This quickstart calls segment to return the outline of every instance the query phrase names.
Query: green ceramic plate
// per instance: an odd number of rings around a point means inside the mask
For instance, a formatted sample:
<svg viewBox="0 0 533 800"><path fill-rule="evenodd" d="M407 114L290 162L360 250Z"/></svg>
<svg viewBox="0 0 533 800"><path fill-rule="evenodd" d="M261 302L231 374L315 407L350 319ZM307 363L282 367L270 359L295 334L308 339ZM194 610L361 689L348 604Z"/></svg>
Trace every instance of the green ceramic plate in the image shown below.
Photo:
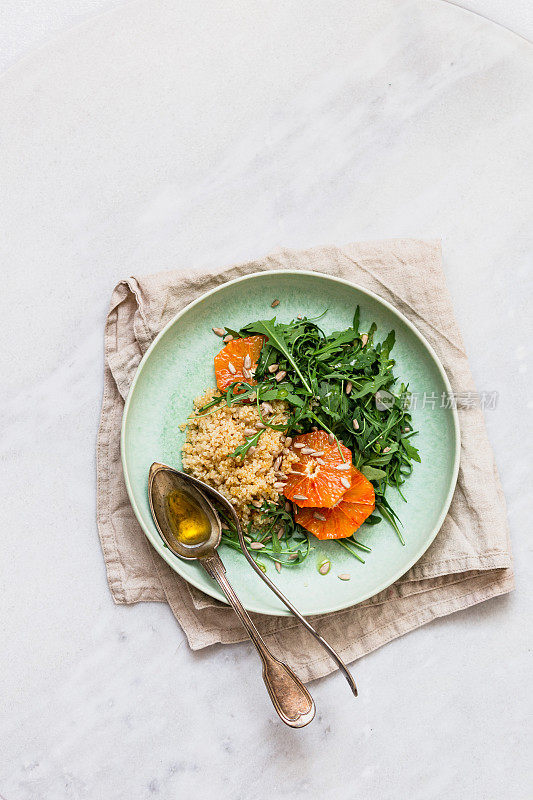
<svg viewBox="0 0 533 800"><path fill-rule="evenodd" d="M222 345L210 328L227 325L236 329L253 320L276 316L281 321L288 321L302 313L311 318L329 309L321 324L326 333L350 326L356 304L361 306L361 330L375 320L381 337L394 327L397 340L392 354L397 362L395 373L410 385L411 392L439 397L451 387L437 356L415 327L386 301L358 286L316 272L278 271L253 274L222 285L186 307L159 334L143 358L127 398L122 425L122 461L128 493L136 515L151 544L179 575L208 594L225 601L217 586L198 564L182 561L165 549L150 516L147 494L148 470L154 460L180 468L184 433L179 429L191 411L193 399L214 383L213 358ZM406 546L402 546L391 527L384 521L374 527L362 526L357 537L372 548L363 565L335 542L320 542L312 537L313 552L300 567L276 572L271 561L265 559L269 575L304 615L319 614L349 607L372 596L392 584L420 558L438 533L450 504L457 477L459 460L459 428L456 410L420 402L413 412L414 428L420 431L415 440L422 460L405 486L406 504L391 487L386 495L402 520ZM231 582L248 610L273 615L284 615L289 613L239 554L223 545L219 548ZM332 570L324 577L317 572L317 562L325 556L332 561ZM270 305L275 296L283 300L274 313ZM351 573L350 581L340 581L337 573Z"/></svg>

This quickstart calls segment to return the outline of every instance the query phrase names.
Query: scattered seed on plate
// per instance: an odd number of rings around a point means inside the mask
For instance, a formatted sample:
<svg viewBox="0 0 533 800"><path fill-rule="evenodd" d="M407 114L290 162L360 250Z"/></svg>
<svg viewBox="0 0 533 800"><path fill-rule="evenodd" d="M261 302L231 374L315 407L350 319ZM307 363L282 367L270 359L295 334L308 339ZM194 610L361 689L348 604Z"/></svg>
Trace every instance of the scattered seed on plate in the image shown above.
<svg viewBox="0 0 533 800"><path fill-rule="evenodd" d="M272 364L268 367L268 372L272 374L278 371L279 367L280 366L276 363Z"/></svg>
<svg viewBox="0 0 533 800"><path fill-rule="evenodd" d="M304 317L300 314L296 316L298 317L297 318L300 320L304 319L302 318Z"/></svg>
<svg viewBox="0 0 533 800"><path fill-rule="evenodd" d="M345 388L345 392L348 396L351 392L353 387L352 382L348 381Z"/></svg>
<svg viewBox="0 0 533 800"><path fill-rule="evenodd" d="M274 308L279 305L280 301L279 299L274 299L271 304L271 307Z"/></svg>
<svg viewBox="0 0 533 800"><path fill-rule="evenodd" d="M253 542L250 544L250 548L252 549L259 550L264 548L264 544L263 544L260 542Z"/></svg>
<svg viewBox="0 0 533 800"><path fill-rule="evenodd" d="M342 573L344 574L338 574L338 578L341 580L346 581L350 580L351 576L347 573Z"/></svg>
<svg viewBox="0 0 533 800"><path fill-rule="evenodd" d="M279 574L281 571L281 565L277 560L275 563L275 568Z"/></svg>
<svg viewBox="0 0 533 800"><path fill-rule="evenodd" d="M275 376L275 379L278 383L285 378L287 374L286 371L280 370L282 371L277 372Z"/></svg>
<svg viewBox="0 0 533 800"><path fill-rule="evenodd" d="M226 343L228 343L233 340L234 336L230 334L226 334L228 335L224 336L223 341Z"/></svg>
<svg viewBox="0 0 533 800"><path fill-rule="evenodd" d="M220 337L224 337L225 335L225 331L223 328L217 327L213 327L212 329L215 334Z"/></svg>
<svg viewBox="0 0 533 800"><path fill-rule="evenodd" d="M232 362L228 362L228 369L232 375L236 374L236 369Z"/></svg>
<svg viewBox="0 0 533 800"><path fill-rule="evenodd" d="M345 488L348 489L350 488L351 484L351 482L346 478L341 476L340 481Z"/></svg>
<svg viewBox="0 0 533 800"><path fill-rule="evenodd" d="M328 560L324 560L319 564L318 569L319 573L322 575L326 575L330 570L331 566L331 562Z"/></svg>

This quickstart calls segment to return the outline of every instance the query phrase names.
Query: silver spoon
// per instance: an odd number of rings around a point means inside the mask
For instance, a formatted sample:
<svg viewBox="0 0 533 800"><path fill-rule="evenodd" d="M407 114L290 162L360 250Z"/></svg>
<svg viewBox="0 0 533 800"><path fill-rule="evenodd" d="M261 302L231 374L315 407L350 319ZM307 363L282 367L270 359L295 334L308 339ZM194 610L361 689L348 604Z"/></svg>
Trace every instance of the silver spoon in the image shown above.
<svg viewBox="0 0 533 800"><path fill-rule="evenodd" d="M357 697L358 693L355 681L344 662L333 648L316 630L285 596L278 588L261 570L248 551L238 516L230 502L216 490L199 480L191 476L167 466L159 464L152 464L152 470L156 467L168 470L194 485L204 494L217 501L230 513L235 525L242 550L246 558L254 570L291 612L314 637L328 653L345 677L355 697Z"/></svg>
<svg viewBox="0 0 533 800"><path fill-rule="evenodd" d="M304 685L288 666L274 657L266 645L259 632L228 581L223 563L216 550L221 540L221 523L215 508L196 484L206 487L188 476L162 464L153 463L149 473L149 503L156 526L165 543L176 556L189 560L197 560L218 584L239 618L259 653L263 664L263 679L277 713L285 724L294 728L300 728L311 722L315 715L314 701ZM191 510L195 519L199 520L197 527L199 534L178 538L175 519L170 502L176 497Z"/></svg>

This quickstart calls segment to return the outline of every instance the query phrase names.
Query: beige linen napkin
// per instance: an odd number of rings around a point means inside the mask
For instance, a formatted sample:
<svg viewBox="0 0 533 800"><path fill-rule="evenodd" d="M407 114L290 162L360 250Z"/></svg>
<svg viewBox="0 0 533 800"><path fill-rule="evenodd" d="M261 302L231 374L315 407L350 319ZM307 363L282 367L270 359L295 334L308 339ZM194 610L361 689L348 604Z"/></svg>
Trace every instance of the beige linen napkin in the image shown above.
<svg viewBox="0 0 533 800"><path fill-rule="evenodd" d="M119 434L124 401L141 357L162 327L183 307L203 293L231 279L253 272L288 268L314 270L348 279L369 289L390 302L415 324L435 349L442 362L455 392L475 392L474 386L443 275L439 242L395 240L315 248L303 251L283 250L256 261L202 273L166 272L123 280L114 290L105 330L105 386L97 449L97 519L110 588L115 602L167 601L194 650L217 642L232 643L247 638L233 610L190 586L169 567L149 545L131 509L124 484L120 458ZM416 565L393 586L358 606L315 618L316 627L348 662L431 620L512 590L513 584L512 564L504 499L480 407L467 405L459 410L462 440L459 478L449 513L434 543ZM254 615L255 621L274 653L285 658L305 681L330 673L336 667L313 638L292 618Z"/></svg>

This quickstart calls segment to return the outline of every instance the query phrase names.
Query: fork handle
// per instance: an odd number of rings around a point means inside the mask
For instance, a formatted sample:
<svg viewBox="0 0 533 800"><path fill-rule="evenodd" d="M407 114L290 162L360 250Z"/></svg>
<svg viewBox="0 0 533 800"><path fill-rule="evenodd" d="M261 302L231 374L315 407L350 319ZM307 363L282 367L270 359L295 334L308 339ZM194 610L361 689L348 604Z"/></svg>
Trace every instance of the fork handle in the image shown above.
<svg viewBox="0 0 533 800"><path fill-rule="evenodd" d="M313 699L301 681L287 665L273 656L247 612L227 579L225 567L217 552L213 551L209 555L199 558L200 563L212 578L216 580L230 604L239 618L260 656L263 666L263 679L273 704L279 716L286 725L295 728L301 728L311 722L315 714L315 707Z"/></svg>

